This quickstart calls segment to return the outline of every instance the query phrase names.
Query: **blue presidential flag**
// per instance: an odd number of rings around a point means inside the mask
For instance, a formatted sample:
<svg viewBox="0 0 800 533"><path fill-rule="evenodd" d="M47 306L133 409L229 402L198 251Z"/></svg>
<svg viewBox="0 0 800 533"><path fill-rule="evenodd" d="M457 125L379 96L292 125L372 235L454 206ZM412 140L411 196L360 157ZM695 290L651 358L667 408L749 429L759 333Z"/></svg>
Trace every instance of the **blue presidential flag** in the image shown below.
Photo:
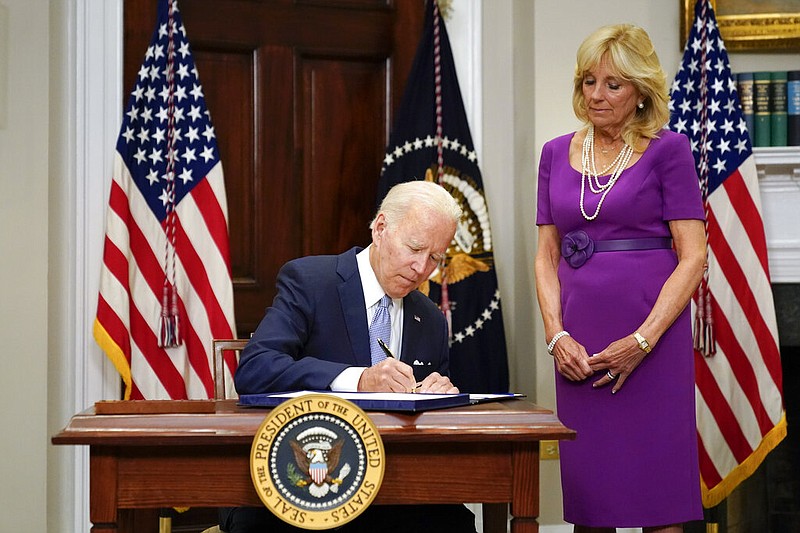
<svg viewBox="0 0 800 533"><path fill-rule="evenodd" d="M432 0L428 3L424 29L386 152L378 188L378 204L393 185L406 181L425 179L439 183L459 201L464 213L453 242L448 250L446 262L436 271L428 284L421 287L442 309L450 323L450 378L462 392L508 392L508 366L502 314L493 253L493 241L487 204L480 170L462 100L447 32L436 1Z"/></svg>

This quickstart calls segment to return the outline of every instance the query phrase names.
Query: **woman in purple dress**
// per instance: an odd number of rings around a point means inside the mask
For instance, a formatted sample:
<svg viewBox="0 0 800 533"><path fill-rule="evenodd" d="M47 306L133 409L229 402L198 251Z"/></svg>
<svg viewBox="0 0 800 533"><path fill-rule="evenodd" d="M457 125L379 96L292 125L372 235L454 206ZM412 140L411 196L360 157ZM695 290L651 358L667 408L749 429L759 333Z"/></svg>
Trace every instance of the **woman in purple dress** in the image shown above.
<svg viewBox="0 0 800 533"><path fill-rule="evenodd" d="M643 527L645 532L679 532L685 522L702 519L695 413L693 350L689 302L702 277L705 260L704 213L693 157L687 137L662 129L669 116L665 76L647 32L633 25L604 26L587 38L578 50L572 107L585 128L545 143L541 155L538 180L538 249L535 262L536 286L549 352L554 356L558 415L565 425L578 431L576 441L561 443L561 465L565 520L574 524L576 532L614 531L614 527Z"/></svg>

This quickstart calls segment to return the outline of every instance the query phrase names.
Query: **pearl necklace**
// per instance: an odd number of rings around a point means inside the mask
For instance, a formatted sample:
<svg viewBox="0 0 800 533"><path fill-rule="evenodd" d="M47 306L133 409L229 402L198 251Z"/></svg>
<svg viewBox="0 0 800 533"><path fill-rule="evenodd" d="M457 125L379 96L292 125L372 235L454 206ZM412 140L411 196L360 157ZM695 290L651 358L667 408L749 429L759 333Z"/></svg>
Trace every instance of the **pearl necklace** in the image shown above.
<svg viewBox="0 0 800 533"><path fill-rule="evenodd" d="M618 179L633 155L633 148L627 144L624 145L614 160L600 172L596 170L594 148L594 126L590 125L584 140L582 150L582 166L580 207L583 217L588 221L592 221L598 216L605 198ZM585 185L587 181L592 194L602 194L593 215L587 215L584 205ZM598 177L606 174L610 170L612 171L607 183L601 183Z"/></svg>

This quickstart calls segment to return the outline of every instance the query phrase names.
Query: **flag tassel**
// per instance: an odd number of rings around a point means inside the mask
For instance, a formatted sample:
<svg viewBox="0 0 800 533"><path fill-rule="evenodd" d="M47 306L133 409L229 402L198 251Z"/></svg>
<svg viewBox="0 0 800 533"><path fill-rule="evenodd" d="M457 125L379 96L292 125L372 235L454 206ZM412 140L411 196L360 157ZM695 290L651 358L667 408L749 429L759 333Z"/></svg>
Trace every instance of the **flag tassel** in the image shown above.
<svg viewBox="0 0 800 533"><path fill-rule="evenodd" d="M168 200L165 232L167 237L165 245L165 280L162 296L162 307L159 328L159 346L163 348L170 348L177 347L180 343L179 318L177 299L177 290L174 284L175 276L176 199L175 166L175 112L174 95L176 88L174 73L174 25L174 3L169 3L167 34L168 38L167 57L168 117L167 135L169 148L166 167L167 187L166 191Z"/></svg>
<svg viewBox="0 0 800 533"><path fill-rule="evenodd" d="M172 348L177 347L180 343L180 322L177 301L177 295L174 286L165 285L162 294L162 306L159 327L159 347L166 348Z"/></svg>
<svg viewBox="0 0 800 533"><path fill-rule="evenodd" d="M452 312L449 298L449 294L446 276L446 271L444 267L444 260L440 265L442 271L442 275L440 304L440 308L446 320L449 343L452 343L452 335L453 331L452 324Z"/></svg>
<svg viewBox="0 0 800 533"><path fill-rule="evenodd" d="M706 357L710 357L716 354L716 340L712 314L711 295L708 289L707 271L697 290L697 304L694 323L694 349Z"/></svg>

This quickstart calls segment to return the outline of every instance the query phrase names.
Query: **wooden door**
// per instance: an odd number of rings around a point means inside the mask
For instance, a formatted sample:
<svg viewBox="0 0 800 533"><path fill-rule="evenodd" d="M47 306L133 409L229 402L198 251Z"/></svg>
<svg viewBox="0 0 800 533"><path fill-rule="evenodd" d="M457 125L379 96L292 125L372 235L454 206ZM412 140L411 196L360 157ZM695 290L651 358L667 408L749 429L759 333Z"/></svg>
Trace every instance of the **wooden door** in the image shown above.
<svg viewBox="0 0 800 533"><path fill-rule="evenodd" d="M368 223L374 213L377 182L394 111L398 107L423 24L425 0L180 0L179 5L216 133L226 182L236 321L240 338L252 333L274 297L276 272L285 261L302 255L338 253L356 245L364 246L370 242ZM124 0L124 82L126 102L155 27L157 0Z"/></svg>

